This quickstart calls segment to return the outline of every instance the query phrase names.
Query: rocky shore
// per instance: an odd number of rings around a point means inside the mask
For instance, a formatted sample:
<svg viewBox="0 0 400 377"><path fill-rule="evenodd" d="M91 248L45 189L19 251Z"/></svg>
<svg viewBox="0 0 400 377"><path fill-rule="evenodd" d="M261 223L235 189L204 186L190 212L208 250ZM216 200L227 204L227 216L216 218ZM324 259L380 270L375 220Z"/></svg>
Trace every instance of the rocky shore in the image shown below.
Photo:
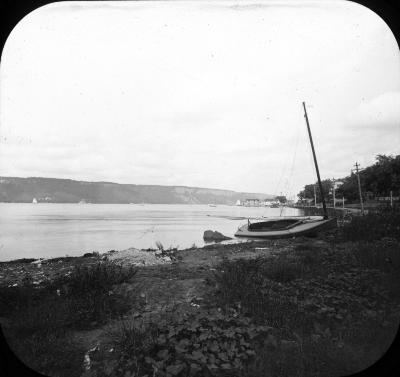
<svg viewBox="0 0 400 377"><path fill-rule="evenodd" d="M23 260L0 263L0 305L2 328L11 347L21 360L32 368L48 375L61 376L231 376L337 376L354 373L371 365L385 353L394 339L400 320L399 242L395 238L385 237L366 243L348 240L336 230L313 238L303 238L222 245L218 244L184 250L128 250L44 260ZM51 326L64 342L60 342L43 333L43 327ZM18 300L25 290L41 298L37 300ZM22 311L31 313L28 326ZM46 323L39 323L47 309L48 313ZM61 288L62 284L69 286L66 294ZM65 305L62 313L53 308ZM99 299L88 306L93 296ZM102 291L98 286L109 282ZM69 355L60 361L60 355ZM7 308L9 302L16 303Z"/></svg>

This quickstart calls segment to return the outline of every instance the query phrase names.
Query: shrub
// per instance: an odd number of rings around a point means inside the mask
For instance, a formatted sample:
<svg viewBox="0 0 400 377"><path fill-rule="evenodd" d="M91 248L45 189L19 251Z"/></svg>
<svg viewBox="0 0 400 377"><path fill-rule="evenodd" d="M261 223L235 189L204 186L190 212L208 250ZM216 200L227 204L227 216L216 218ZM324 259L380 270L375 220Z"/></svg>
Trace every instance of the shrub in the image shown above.
<svg viewBox="0 0 400 377"><path fill-rule="evenodd" d="M89 267L83 267L79 266L75 268L69 276L64 277L57 279L49 284L47 288L51 290L57 287L63 289L66 294L70 296L73 295L77 296L82 293L108 292L113 286L130 280L136 274L137 270L132 267L125 268L121 265L118 265L111 262L107 262L105 263L98 263Z"/></svg>

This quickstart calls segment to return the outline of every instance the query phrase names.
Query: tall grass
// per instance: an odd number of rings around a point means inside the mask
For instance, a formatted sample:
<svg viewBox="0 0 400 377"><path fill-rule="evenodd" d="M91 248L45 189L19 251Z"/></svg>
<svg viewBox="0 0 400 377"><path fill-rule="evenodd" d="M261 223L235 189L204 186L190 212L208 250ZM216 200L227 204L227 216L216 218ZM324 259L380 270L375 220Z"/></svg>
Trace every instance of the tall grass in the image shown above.
<svg viewBox="0 0 400 377"><path fill-rule="evenodd" d="M87 267L76 267L69 276L61 277L37 287L29 283L28 278L23 285L14 287L0 287L0 298L2 314L10 319L10 325L7 331L8 340L18 357L33 369L47 375L55 375L66 376L79 376L82 363L82 351L72 340L69 334L72 329L86 328L104 323L110 318L117 316L128 310L129 306L122 297L112 291L113 286L131 280L137 271L107 262Z"/></svg>
<svg viewBox="0 0 400 377"><path fill-rule="evenodd" d="M388 348L398 326L398 315L391 317L391 310L374 301L376 296L367 298L362 285L376 285L376 292L388 290L389 297L399 297L400 281L398 277L400 257L399 241L391 239L386 239L379 241L347 244L345 249L324 249L309 242L298 245L288 253L283 252L274 258L249 260L224 261L215 275L216 285L215 295L217 303L228 311L233 309L240 315L247 316L260 323L279 329L282 338L272 344L265 344L256 350L255 358L238 376L243 377L324 376L337 376L346 375L362 370L380 358ZM353 276L354 268L365 272L379 269L381 273L369 275L377 280L349 279L340 289L343 293L343 302L339 298L336 285L325 285L324 274L337 275L339 283L344 276ZM338 314L342 309L347 308L342 317L330 316L317 308L322 306L328 307ZM381 307L387 324L382 328ZM348 254L352 254L352 264L347 264L346 259ZM303 289L309 293L305 297L301 294ZM350 298L353 306L346 307ZM368 319L363 315L372 315Z"/></svg>
<svg viewBox="0 0 400 377"><path fill-rule="evenodd" d="M303 270L301 266L295 263L280 259L275 260L259 258L251 260L224 261L219 267L215 275L217 291L216 299L218 304L226 308L236 306L244 314L250 316L256 320L264 322L271 326L279 327L286 326L290 323L297 325L301 319L297 314L297 306L278 293L279 291L279 285L283 282L289 282L303 275Z"/></svg>
<svg viewBox="0 0 400 377"><path fill-rule="evenodd" d="M341 229L341 238L345 241L369 241L378 240L387 237L400 240L400 209L396 208L394 209L388 208L390 209L381 209L380 211L373 213L369 213L363 216L354 216L351 222L344 225Z"/></svg>

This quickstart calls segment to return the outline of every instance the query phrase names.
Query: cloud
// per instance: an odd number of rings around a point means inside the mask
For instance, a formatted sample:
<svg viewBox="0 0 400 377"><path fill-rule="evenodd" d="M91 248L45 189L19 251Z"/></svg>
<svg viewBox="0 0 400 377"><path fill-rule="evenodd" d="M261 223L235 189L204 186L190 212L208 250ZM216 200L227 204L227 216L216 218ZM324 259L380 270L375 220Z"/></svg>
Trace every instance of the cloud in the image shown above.
<svg viewBox="0 0 400 377"><path fill-rule="evenodd" d="M363 128L363 130L368 129L376 129L379 127L381 131L398 132L400 127L400 92L387 92L371 99L372 100L361 102L348 116L348 125L353 129Z"/></svg>

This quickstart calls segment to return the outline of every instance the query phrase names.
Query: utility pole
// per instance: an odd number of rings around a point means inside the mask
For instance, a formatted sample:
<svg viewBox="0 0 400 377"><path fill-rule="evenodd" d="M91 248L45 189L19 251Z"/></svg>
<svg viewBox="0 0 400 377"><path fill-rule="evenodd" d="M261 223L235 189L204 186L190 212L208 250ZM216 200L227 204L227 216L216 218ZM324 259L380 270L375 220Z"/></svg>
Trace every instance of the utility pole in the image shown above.
<svg viewBox="0 0 400 377"><path fill-rule="evenodd" d="M354 166L355 166L356 170L357 178L358 182L359 194L360 198L361 210L362 215L364 215L364 211L362 195L360 180L359 175L359 167L360 165L356 162Z"/></svg>
<svg viewBox="0 0 400 377"><path fill-rule="evenodd" d="M315 184L313 185L314 191L314 206L317 207L317 201L316 188Z"/></svg>
<svg viewBox="0 0 400 377"><path fill-rule="evenodd" d="M333 206L335 209L335 178L333 178Z"/></svg>

